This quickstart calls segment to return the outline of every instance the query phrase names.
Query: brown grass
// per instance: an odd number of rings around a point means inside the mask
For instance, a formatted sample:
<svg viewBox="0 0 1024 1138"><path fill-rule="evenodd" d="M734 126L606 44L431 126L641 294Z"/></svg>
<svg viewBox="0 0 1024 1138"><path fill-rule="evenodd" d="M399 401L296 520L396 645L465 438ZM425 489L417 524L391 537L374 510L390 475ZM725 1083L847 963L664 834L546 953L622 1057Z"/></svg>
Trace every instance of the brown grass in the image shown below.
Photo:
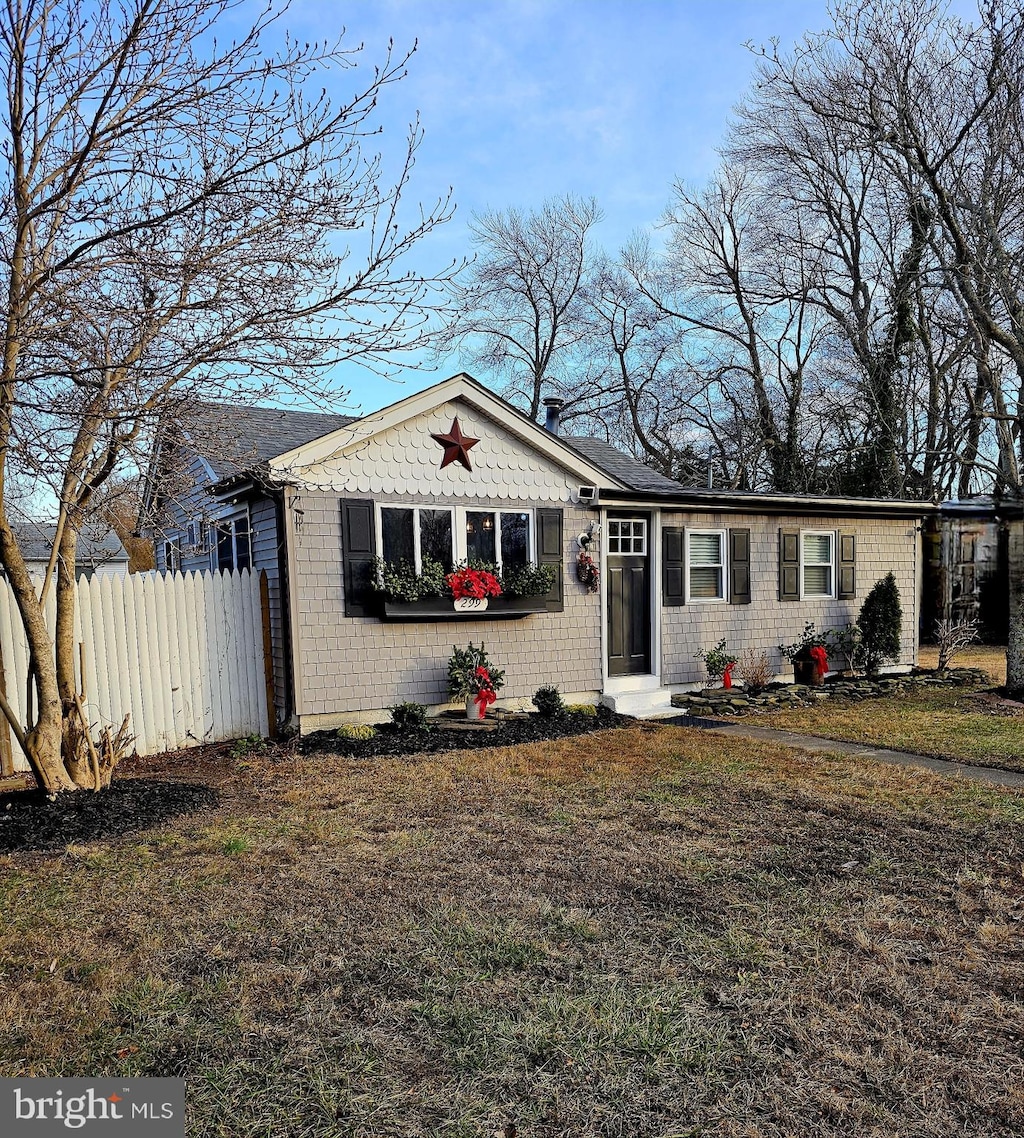
<svg viewBox="0 0 1024 1138"><path fill-rule="evenodd" d="M659 1136L1011 1135L1024 1128L1022 966L1024 798L918 774L670 728L636 728L533 746L360 764L336 759L205 759L226 797L219 809L116 844L0 859L0 1074L187 1075L191 1134L243 1136Z"/></svg>
<svg viewBox="0 0 1024 1138"><path fill-rule="evenodd" d="M957 688L911 690L890 698L866 700L855 704L833 699L811 707L772 712L758 717L759 724L812 735L934 756L971 764L1024 771L1024 707L989 690ZM1005 649L981 647L956 660L956 666L980 667L1005 678ZM927 652L937 655L934 649L921 648L922 665Z"/></svg>
<svg viewBox="0 0 1024 1138"><path fill-rule="evenodd" d="M988 671L994 684L998 686L1006 685L1006 647L1002 646L975 645L961 653L957 653L951 666L978 668ZM923 668L936 668L938 663L938 649L934 646L922 645L919 650L919 662Z"/></svg>

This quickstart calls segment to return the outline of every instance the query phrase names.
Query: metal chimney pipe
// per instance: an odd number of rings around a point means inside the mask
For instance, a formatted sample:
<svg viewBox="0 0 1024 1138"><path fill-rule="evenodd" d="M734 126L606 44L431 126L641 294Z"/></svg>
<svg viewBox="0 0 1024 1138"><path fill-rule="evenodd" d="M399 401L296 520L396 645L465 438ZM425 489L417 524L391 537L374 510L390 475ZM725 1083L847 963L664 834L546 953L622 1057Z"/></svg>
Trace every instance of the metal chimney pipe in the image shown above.
<svg viewBox="0 0 1024 1138"><path fill-rule="evenodd" d="M564 405L564 399L557 397L547 397L542 400L544 407L546 408L545 429L554 435L558 435L560 430L560 417L561 411Z"/></svg>

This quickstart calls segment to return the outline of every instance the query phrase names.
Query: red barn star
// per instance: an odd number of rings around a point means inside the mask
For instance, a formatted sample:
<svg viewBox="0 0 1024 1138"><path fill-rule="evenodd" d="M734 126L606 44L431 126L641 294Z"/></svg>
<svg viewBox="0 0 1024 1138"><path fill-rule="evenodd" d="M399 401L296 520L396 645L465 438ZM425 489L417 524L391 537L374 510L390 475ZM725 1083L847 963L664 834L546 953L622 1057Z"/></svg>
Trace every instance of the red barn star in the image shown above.
<svg viewBox="0 0 1024 1138"><path fill-rule="evenodd" d="M463 435L458 418L454 417L449 434L434 434L430 436L444 448L444 456L439 469L443 469L452 462L457 461L468 470L472 469L468 451L480 440Z"/></svg>

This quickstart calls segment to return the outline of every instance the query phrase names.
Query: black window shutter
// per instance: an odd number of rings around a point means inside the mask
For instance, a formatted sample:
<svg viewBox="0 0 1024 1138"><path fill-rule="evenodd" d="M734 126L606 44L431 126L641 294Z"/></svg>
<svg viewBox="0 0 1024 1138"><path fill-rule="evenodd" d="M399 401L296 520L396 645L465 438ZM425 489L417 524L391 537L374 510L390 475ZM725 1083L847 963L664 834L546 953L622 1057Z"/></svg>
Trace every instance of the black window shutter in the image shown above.
<svg viewBox="0 0 1024 1138"><path fill-rule="evenodd" d="M662 527L662 568L663 602L664 606L678 606L685 604L685 574L684 529L680 527Z"/></svg>
<svg viewBox="0 0 1024 1138"><path fill-rule="evenodd" d="M839 537L838 598L843 599L849 599L856 596L856 544L855 533L841 533Z"/></svg>
<svg viewBox="0 0 1024 1138"><path fill-rule="evenodd" d="M375 612L372 584L373 561L376 551L373 501L367 500L341 500L345 616L370 616Z"/></svg>
<svg viewBox="0 0 1024 1138"><path fill-rule="evenodd" d="M545 509L537 509L538 539L537 543L538 555L538 564L554 566L555 572L554 581L546 599L546 611L563 612L563 583L564 571L563 566L562 523L563 513L561 509Z"/></svg>
<svg viewBox="0 0 1024 1138"><path fill-rule="evenodd" d="M798 601L800 594L800 583L799 579L800 569L800 531L788 531L779 529L779 601Z"/></svg>
<svg viewBox="0 0 1024 1138"><path fill-rule="evenodd" d="M746 528L729 529L729 603L734 604L751 604L750 545L750 530Z"/></svg>

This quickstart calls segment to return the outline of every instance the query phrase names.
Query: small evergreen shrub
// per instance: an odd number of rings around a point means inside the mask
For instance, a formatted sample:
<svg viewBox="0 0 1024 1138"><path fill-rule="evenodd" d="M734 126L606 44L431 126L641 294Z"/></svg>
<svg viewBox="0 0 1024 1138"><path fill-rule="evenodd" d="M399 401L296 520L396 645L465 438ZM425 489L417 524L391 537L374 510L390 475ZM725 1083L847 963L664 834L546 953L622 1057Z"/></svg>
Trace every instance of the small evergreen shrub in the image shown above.
<svg viewBox="0 0 1024 1138"><path fill-rule="evenodd" d="M392 723L399 728L413 730L423 730L427 728L427 709L426 705L410 701L406 701L397 704L389 708Z"/></svg>
<svg viewBox="0 0 1024 1138"><path fill-rule="evenodd" d="M569 704L565 706L566 713L591 717L597 717L597 707L592 704L582 703L584 704Z"/></svg>
<svg viewBox="0 0 1024 1138"><path fill-rule="evenodd" d="M341 739L358 740L364 740L373 738L377 733L375 728L371 725L367 724L342 724L336 731L337 737Z"/></svg>
<svg viewBox="0 0 1024 1138"><path fill-rule="evenodd" d="M543 717L554 717L563 713L566 709L557 686L551 685L546 685L539 688L532 697L532 701L538 712Z"/></svg>
<svg viewBox="0 0 1024 1138"><path fill-rule="evenodd" d="M891 571L875 584L864 601L857 622L862 635L862 649L865 666L869 674L875 674L883 662L899 660L902 617L899 588Z"/></svg>

